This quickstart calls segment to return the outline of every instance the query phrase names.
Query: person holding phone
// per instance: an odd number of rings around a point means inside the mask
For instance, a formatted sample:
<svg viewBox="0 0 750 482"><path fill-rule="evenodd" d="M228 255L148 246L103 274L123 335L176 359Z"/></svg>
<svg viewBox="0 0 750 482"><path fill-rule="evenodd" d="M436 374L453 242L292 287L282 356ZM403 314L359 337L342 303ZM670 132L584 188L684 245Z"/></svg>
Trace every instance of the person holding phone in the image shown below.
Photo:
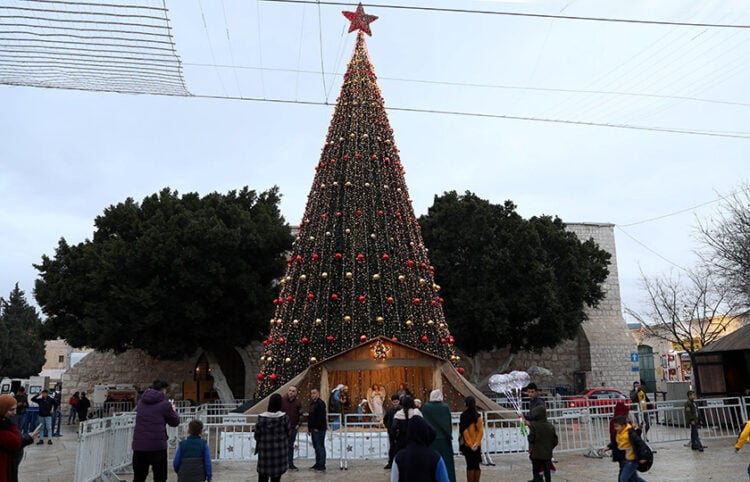
<svg viewBox="0 0 750 482"><path fill-rule="evenodd" d="M38 431L26 435L22 435L17 424L13 421L16 416L17 406L17 401L12 395L0 395L0 480L11 482L18 482L18 467L23 457L23 450L26 445L32 444L35 439L39 436Z"/></svg>
<svg viewBox="0 0 750 482"><path fill-rule="evenodd" d="M40 422L44 424L44 430L37 444L40 445L44 443L43 439L46 435L48 438L48 445L52 445L52 421L54 412L57 406L57 401L53 398L49 396L48 390L44 389L41 393L32 397L31 401L37 403L39 408L38 417L39 415Z"/></svg>

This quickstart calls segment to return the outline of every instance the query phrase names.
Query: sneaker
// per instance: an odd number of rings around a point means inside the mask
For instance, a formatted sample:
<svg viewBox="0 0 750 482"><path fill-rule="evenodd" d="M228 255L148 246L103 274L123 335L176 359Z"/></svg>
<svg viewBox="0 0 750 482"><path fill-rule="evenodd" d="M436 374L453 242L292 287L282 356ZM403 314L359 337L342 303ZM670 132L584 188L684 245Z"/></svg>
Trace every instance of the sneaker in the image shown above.
<svg viewBox="0 0 750 482"><path fill-rule="evenodd" d="M320 472L325 472L326 470L326 468L324 467L317 467L313 469L315 470L313 471Z"/></svg>
<svg viewBox="0 0 750 482"><path fill-rule="evenodd" d="M44 444L44 441L40 439L40 440L36 442L37 445L41 445Z"/></svg>
<svg viewBox="0 0 750 482"><path fill-rule="evenodd" d="M288 467L289 470L293 470L295 471L300 470L293 464Z"/></svg>
<svg viewBox="0 0 750 482"><path fill-rule="evenodd" d="M47 441L48 445L52 445L53 443L51 439Z"/></svg>

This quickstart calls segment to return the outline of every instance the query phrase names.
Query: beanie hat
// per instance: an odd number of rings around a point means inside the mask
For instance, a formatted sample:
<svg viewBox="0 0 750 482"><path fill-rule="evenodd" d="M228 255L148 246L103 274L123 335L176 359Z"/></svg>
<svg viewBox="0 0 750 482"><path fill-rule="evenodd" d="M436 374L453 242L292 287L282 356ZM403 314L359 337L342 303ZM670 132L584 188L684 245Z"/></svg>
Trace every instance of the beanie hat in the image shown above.
<svg viewBox="0 0 750 482"><path fill-rule="evenodd" d="M11 408L17 405L17 401L14 397L10 395L5 394L0 396L0 416L4 417Z"/></svg>

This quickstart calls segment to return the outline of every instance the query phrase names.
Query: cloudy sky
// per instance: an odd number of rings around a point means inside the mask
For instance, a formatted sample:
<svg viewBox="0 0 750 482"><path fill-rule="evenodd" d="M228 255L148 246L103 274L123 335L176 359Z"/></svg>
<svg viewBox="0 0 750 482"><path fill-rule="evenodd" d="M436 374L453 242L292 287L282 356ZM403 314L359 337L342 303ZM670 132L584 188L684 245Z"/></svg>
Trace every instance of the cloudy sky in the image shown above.
<svg viewBox="0 0 750 482"><path fill-rule="evenodd" d="M641 308L640 272L653 276L695 264L696 220L712 217L721 203L715 202L747 180L750 145L750 29L676 25L672 23L750 25L750 4L738 1L688 0L634 0L466 1L411 0L407 5L483 12L390 8L408 3L383 0L365 9L377 17L368 47L389 112L417 215L425 213L434 196L448 190L471 191L498 204L511 198L524 216L551 214L570 222L608 222L616 224L617 256L624 305ZM354 39L340 10L355 7L252 0L166 0L176 50L184 66L185 85L192 97L126 94L0 85L0 295L8 295L16 282L31 296L36 273L32 266L45 254L52 255L60 237L77 244L93 234L93 219L108 206L130 197L138 200L167 186L180 192L224 192L247 185L260 191L278 185L283 195L282 211L289 223L299 223ZM489 11L567 16L648 20L662 23L611 22L493 14ZM129 3L161 6L160 0L133 0ZM8 75L0 60L0 84ZM593 126L588 124L630 126L638 129ZM0 0L0 7L24 2Z"/></svg>

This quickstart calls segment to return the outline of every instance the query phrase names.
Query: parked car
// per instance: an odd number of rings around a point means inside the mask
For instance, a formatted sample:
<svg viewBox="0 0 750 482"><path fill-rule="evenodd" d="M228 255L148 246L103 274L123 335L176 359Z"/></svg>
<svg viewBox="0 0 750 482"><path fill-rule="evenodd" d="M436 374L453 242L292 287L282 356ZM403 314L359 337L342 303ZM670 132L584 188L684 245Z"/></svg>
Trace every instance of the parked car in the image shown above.
<svg viewBox="0 0 750 482"><path fill-rule="evenodd" d="M629 403L630 399L622 392L613 388L592 388L580 394L572 396L567 400L567 406L571 408L578 408L604 406L611 406L615 405L617 401L625 401Z"/></svg>

